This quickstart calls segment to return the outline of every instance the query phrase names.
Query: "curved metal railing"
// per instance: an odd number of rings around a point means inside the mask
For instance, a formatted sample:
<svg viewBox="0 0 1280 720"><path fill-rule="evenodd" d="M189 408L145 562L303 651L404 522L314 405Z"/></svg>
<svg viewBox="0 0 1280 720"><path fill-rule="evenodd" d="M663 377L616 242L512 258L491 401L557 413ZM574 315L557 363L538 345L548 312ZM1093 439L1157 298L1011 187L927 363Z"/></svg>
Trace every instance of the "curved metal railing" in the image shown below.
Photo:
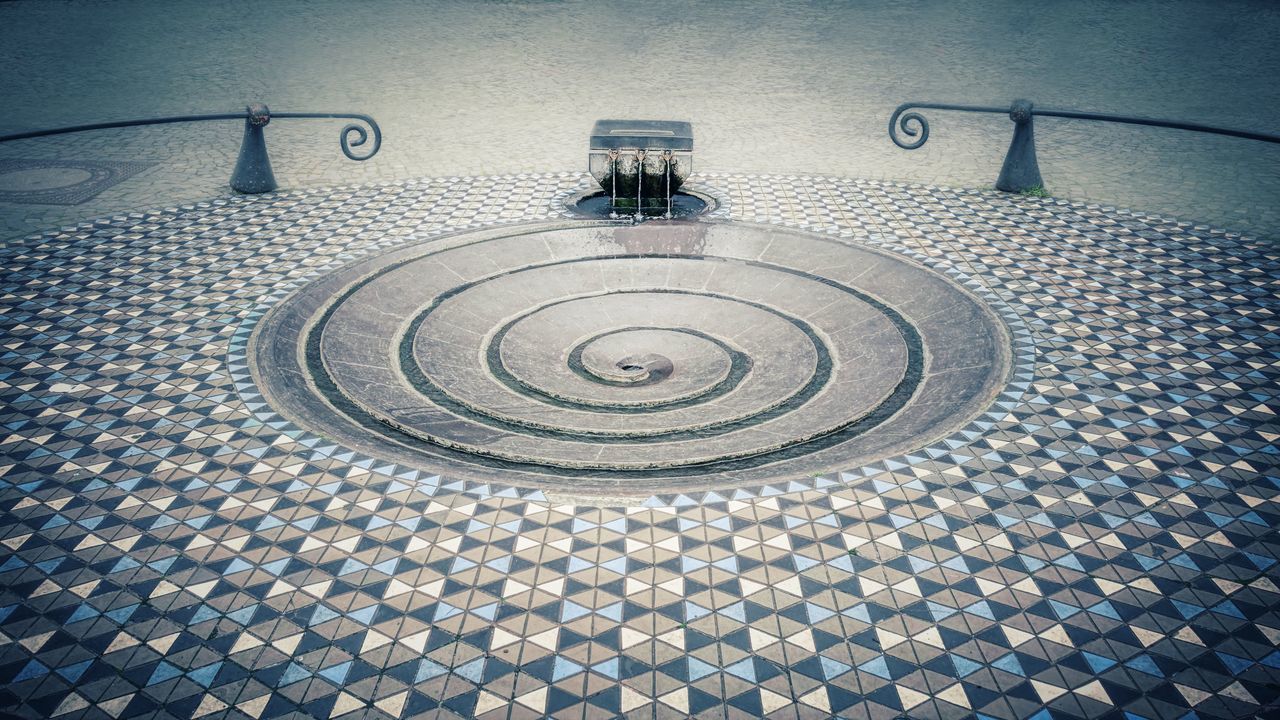
<svg viewBox="0 0 1280 720"><path fill-rule="evenodd" d="M904 149L916 149L928 140L929 126L927 119L918 112L906 112L913 109L932 109L973 112L996 113L1011 113L1011 108L933 103L912 103L903 103L896 108L889 121L889 134L894 143ZM1280 136L1264 133L1192 123L1141 117L1065 110L1042 109L1032 106L1030 110L1030 115L1101 121L1179 129L1223 135L1280 144ZM913 142L904 142L898 135L898 130L910 137L921 136ZM919 130L912 129L907 123L918 123Z"/></svg>
<svg viewBox="0 0 1280 720"><path fill-rule="evenodd" d="M913 108L949 110L973 112L998 113L1008 112L1008 108L931 103L904 103L896 108L889 121L889 134L891 139L898 147L909 150L921 147L928 140L930 128L927 118L917 112L905 112ZM905 142L897 135L900 127L901 132L910 137L921 136L913 142ZM916 123L919 129L914 129L908 125L912 122Z"/></svg>
<svg viewBox="0 0 1280 720"><path fill-rule="evenodd" d="M1019 192L1044 189L1034 148L1033 117L1038 116L1110 122L1185 130L1280 144L1280 135L1200 124L1151 118L1066 110L1042 109L1025 100L1016 100L1009 108L950 104L909 102L898 106L890 117L888 130L890 138L898 147L908 150L919 148L927 142L930 132L929 122L918 110L932 109L954 111L989 113L1007 113L1015 125L1014 135L995 186L1001 190ZM912 139L904 140L902 135Z"/></svg>
<svg viewBox="0 0 1280 720"><path fill-rule="evenodd" d="M261 129L273 118L296 119L354 119L366 124L349 123L341 129L339 139L341 150L346 157L355 161L364 161L373 157L380 149L382 138L380 127L370 115L356 113L323 113L293 112L273 113L264 105L256 103L237 113L220 113L172 116L104 122L30 131L0 135L0 142L4 142L73 133L118 128L192 122L234 120L245 120L245 137L231 183L232 187L242 192L256 193L276 189ZM371 132L373 137L372 147L364 154L353 153L352 148L365 145ZM254 171L254 179L246 181L241 168Z"/></svg>
<svg viewBox="0 0 1280 720"><path fill-rule="evenodd" d="M350 147L363 145L368 140L368 132L361 125L350 123L344 126L340 132L340 144L342 151L347 158L357 161L364 161L369 159L379 151L382 139L380 127L372 117L364 114L346 113L274 113L271 117L280 118L354 119L360 120L368 125L373 134L373 146L366 155L359 156L351 152ZM358 137L354 142L349 142L349 135L353 132L357 133Z"/></svg>

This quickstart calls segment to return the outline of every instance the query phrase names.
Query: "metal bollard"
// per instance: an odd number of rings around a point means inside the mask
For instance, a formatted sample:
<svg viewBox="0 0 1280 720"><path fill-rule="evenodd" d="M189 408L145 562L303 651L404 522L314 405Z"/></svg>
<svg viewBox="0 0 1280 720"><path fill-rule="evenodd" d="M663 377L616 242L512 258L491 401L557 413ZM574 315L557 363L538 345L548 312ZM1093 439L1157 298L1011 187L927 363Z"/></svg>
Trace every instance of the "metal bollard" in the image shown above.
<svg viewBox="0 0 1280 720"><path fill-rule="evenodd" d="M265 142L264 128L270 121L270 112L268 107L261 103L253 103L246 107L247 114L245 121L242 143L237 161L230 183L232 189L240 193L255 194L274 191L278 186L272 170Z"/></svg>
<svg viewBox="0 0 1280 720"><path fill-rule="evenodd" d="M1010 192L1023 192L1035 189L1043 189L1043 182L1038 165L1035 148L1032 103L1026 100L1015 100L1009 111L1009 117L1015 124L1014 134L1012 139L995 186L1000 190Z"/></svg>

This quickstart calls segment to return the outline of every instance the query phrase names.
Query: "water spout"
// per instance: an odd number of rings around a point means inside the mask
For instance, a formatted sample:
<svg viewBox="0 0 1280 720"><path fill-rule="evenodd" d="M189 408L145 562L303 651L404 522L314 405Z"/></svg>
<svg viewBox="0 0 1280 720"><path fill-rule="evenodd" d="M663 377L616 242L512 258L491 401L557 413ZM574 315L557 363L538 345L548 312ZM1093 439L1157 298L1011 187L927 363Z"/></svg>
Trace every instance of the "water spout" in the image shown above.
<svg viewBox="0 0 1280 720"><path fill-rule="evenodd" d="M616 208L617 188L617 166L619 155L619 150L613 149L607 154L610 159L612 183L612 189L610 193L610 218L617 218Z"/></svg>
<svg viewBox="0 0 1280 720"><path fill-rule="evenodd" d="M647 217L671 218L681 214L687 196L680 192L692 169L693 130L688 122L641 120L600 120L593 126L588 158L589 173L603 191L599 207L610 217L630 216L641 220Z"/></svg>
<svg viewBox="0 0 1280 720"><path fill-rule="evenodd" d="M636 153L637 165L636 169L637 177L637 203L636 214L638 219L642 215L643 209L642 193L644 177L644 163L646 152L645 150L638 150Z"/></svg>
<svg viewBox="0 0 1280 720"><path fill-rule="evenodd" d="M666 219L671 219L672 215L672 199L671 176L671 168L673 153L669 150L663 151L664 165L665 189L667 204L667 211L664 217Z"/></svg>

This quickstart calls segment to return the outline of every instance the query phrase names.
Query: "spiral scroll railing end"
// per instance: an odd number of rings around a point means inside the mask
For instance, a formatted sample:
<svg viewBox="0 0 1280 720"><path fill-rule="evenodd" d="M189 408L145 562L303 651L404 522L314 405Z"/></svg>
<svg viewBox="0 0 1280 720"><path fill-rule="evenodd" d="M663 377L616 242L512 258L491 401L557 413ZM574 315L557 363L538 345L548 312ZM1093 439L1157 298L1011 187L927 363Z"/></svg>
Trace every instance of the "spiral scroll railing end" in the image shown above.
<svg viewBox="0 0 1280 720"><path fill-rule="evenodd" d="M342 151L347 158L356 161L365 161L376 155L380 148L382 137L380 128L373 118L366 116L360 116L356 118L366 123L373 134L373 146L366 154L360 155L352 152L351 148L364 145L368 139L368 131L360 125L355 123L348 124L343 127L340 134L340 142ZM350 140L350 135L353 131L358 136L354 141Z"/></svg>
<svg viewBox="0 0 1280 720"><path fill-rule="evenodd" d="M897 107L889 120L889 135L894 144L903 149L911 150L921 147L929 138L929 125L927 119L918 112L906 112L914 104L908 103ZM909 137L919 136L915 141L904 141L899 135L899 131ZM909 125L913 122L919 126L917 130Z"/></svg>

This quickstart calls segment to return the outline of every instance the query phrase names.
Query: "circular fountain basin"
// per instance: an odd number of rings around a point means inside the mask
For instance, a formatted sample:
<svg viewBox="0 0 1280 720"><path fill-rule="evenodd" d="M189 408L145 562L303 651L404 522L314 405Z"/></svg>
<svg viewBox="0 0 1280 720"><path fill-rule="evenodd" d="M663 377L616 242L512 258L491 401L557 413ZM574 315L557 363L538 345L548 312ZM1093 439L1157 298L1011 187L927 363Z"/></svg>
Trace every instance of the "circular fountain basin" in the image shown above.
<svg viewBox="0 0 1280 720"><path fill-rule="evenodd" d="M576 195L567 201L566 206L573 214L583 218L600 219L608 219L638 215L645 218L688 219L704 214L715 209L716 203L711 197L687 191L680 191L672 194L670 206L663 202L656 204L638 206L635 202L620 202L613 199L606 193L597 191Z"/></svg>
<svg viewBox="0 0 1280 720"><path fill-rule="evenodd" d="M831 471L917 448L960 427L987 407L1010 373L1009 335L985 304L947 277L892 253L812 234L746 224L654 221L634 226L573 223L482 231L392 250L322 276L274 308L258 327L251 342L251 366L269 404L296 422L356 449L441 472L588 492L649 494L667 489L725 487Z"/></svg>

